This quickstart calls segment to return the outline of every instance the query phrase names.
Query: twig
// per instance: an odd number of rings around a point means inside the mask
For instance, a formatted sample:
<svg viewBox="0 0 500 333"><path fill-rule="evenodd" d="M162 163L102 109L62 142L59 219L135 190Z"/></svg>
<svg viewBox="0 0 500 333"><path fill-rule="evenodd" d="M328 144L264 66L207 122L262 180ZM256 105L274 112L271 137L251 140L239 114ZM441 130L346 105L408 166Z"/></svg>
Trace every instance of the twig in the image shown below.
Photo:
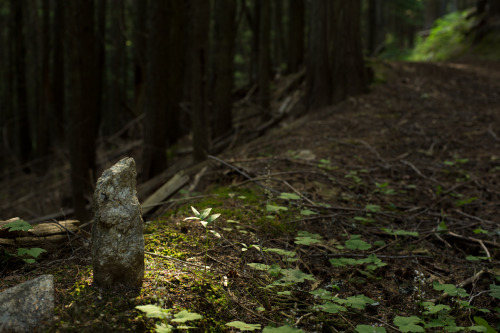
<svg viewBox="0 0 500 333"><path fill-rule="evenodd" d="M245 177L250 180L253 178L246 173L235 166L230 164L229 163L214 156L210 155L207 156L207 157L216 161L232 169ZM280 193L279 191L275 190L264 185L257 181L255 181L255 183L265 189L270 191L274 193Z"/></svg>
<svg viewBox="0 0 500 333"><path fill-rule="evenodd" d="M433 182L438 183L437 181L424 175L422 172L411 163L405 160L401 160L400 163L410 166L417 174L423 178L427 179Z"/></svg>
<svg viewBox="0 0 500 333"><path fill-rule="evenodd" d="M317 207L317 205L298 191L291 185L286 181L284 180L281 181L286 185L293 191L303 199L312 205L316 207Z"/></svg>

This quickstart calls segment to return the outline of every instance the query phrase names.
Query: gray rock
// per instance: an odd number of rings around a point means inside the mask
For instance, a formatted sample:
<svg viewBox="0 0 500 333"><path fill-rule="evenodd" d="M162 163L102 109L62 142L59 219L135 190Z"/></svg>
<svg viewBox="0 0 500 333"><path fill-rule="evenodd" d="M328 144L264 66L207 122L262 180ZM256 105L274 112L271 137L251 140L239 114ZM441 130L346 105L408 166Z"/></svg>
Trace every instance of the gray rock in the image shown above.
<svg viewBox="0 0 500 333"><path fill-rule="evenodd" d="M99 286L105 288L118 287L137 288L141 287L144 274L144 252L143 221L141 215L141 210L136 191L136 172L135 161L131 158L124 158L110 168L104 171L102 176L98 179L94 196L94 212L95 216L92 229L92 259L94 282Z"/></svg>
<svg viewBox="0 0 500 333"><path fill-rule="evenodd" d="M41 332L47 328L52 322L54 315L54 284L52 275L43 275L39 277L8 289L0 293L0 332L4 333L33 332Z"/></svg>

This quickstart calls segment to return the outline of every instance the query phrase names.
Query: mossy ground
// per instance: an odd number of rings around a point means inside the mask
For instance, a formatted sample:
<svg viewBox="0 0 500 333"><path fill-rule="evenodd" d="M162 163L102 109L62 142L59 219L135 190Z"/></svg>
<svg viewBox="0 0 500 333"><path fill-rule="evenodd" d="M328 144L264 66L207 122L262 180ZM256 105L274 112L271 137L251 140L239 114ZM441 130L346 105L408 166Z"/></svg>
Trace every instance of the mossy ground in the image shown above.
<svg viewBox="0 0 500 333"><path fill-rule="evenodd" d="M470 326L475 324L474 317L482 317L498 331L499 300L489 295L490 285L499 284L498 207L500 188L500 158L498 147L500 123L499 66L498 62L425 64L380 62L386 83L374 85L372 93L348 100L335 107L319 110L254 143L250 143L219 157L252 175L252 181L216 163L211 164L201 195L171 208L163 215L146 222L145 237L147 254L144 284L140 291L104 291L93 286L89 247L76 241L44 256L35 265L24 265L11 261L4 265L0 290L42 274L53 274L56 282L56 321L49 331L66 332L153 332L155 321L136 309L137 305L158 304L175 312L186 309L203 315L203 319L192 323L194 332L237 332L224 324L236 320L261 326L286 324L310 332L354 332L359 324L383 327L389 332L403 331L394 322L395 318L415 316L428 323L439 315L427 315L419 302L433 300L437 304L450 306L446 320L453 319L457 325ZM334 303L325 311L325 301L309 292L324 289L344 302L362 295L374 300L374 304L333 313ZM222 215L208 227L222 236L218 239L197 221L184 219L192 215L191 205L201 211L207 208ZM436 283L463 286L469 297L448 297L434 287ZM268 286L284 276L278 269L297 274L288 286ZM318 234L321 242L304 245L312 239L308 236L297 244L299 232ZM263 271L247 264L268 265ZM457 303L457 299L469 302L471 306ZM425 331L443 332L439 327ZM314 278L297 282L303 276Z"/></svg>

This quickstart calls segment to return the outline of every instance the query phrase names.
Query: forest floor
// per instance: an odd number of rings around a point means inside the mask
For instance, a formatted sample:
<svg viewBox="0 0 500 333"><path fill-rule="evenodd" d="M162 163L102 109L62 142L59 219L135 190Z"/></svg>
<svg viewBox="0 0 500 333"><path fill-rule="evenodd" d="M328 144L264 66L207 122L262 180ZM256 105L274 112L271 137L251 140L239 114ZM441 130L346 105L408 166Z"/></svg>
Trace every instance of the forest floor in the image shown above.
<svg viewBox="0 0 500 333"><path fill-rule="evenodd" d="M247 330L274 332L415 332L472 331L493 332L500 329L500 136L500 62L465 61L452 63L377 63L377 81L369 93L281 124L261 137L217 156L220 161L211 160L196 193L183 193L184 199L175 203L145 225L146 275L141 291L103 291L93 286L89 246L79 239L45 255L33 265L21 265L13 259L2 264L0 291L41 274L54 274L56 289L56 319L49 331L86 332L152 331L160 319L149 318L135 306L156 303L174 318L163 319L164 325L180 326L184 320L198 332L237 332ZM190 206L202 211L208 208L221 216L205 228L198 221L184 219L195 215ZM201 319L180 310L202 315Z"/></svg>

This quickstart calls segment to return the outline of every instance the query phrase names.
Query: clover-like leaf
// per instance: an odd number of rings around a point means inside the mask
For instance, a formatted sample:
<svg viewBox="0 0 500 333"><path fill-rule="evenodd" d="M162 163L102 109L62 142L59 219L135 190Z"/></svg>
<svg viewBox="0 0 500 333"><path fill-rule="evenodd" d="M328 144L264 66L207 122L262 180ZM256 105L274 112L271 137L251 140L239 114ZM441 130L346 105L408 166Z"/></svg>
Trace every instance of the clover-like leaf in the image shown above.
<svg viewBox="0 0 500 333"><path fill-rule="evenodd" d="M384 327L380 327L367 325L357 325L355 329L356 329L356 332L361 333L386 333L386 331Z"/></svg>
<svg viewBox="0 0 500 333"><path fill-rule="evenodd" d="M416 325L423 322L424 321L420 318L415 316L405 317L396 316L394 319L394 324L399 327L399 329L403 332L425 332L424 328L422 326Z"/></svg>
<svg viewBox="0 0 500 333"><path fill-rule="evenodd" d="M186 310L183 310L178 313L174 315L174 319L170 320L173 322L178 322L183 323L187 321L189 321L201 319L203 318L203 316L197 313L190 312Z"/></svg>
<svg viewBox="0 0 500 333"><path fill-rule="evenodd" d="M314 275L304 273L301 271L297 269L285 269L287 270L282 270L281 273L285 276L280 280L287 282L292 282L296 283L303 282L307 280L315 281L316 279L312 276Z"/></svg>
<svg viewBox="0 0 500 333"><path fill-rule="evenodd" d="M261 329L261 325L259 324L248 324L244 322L240 321L234 321L224 324L227 326L236 328L242 331L252 331Z"/></svg>

